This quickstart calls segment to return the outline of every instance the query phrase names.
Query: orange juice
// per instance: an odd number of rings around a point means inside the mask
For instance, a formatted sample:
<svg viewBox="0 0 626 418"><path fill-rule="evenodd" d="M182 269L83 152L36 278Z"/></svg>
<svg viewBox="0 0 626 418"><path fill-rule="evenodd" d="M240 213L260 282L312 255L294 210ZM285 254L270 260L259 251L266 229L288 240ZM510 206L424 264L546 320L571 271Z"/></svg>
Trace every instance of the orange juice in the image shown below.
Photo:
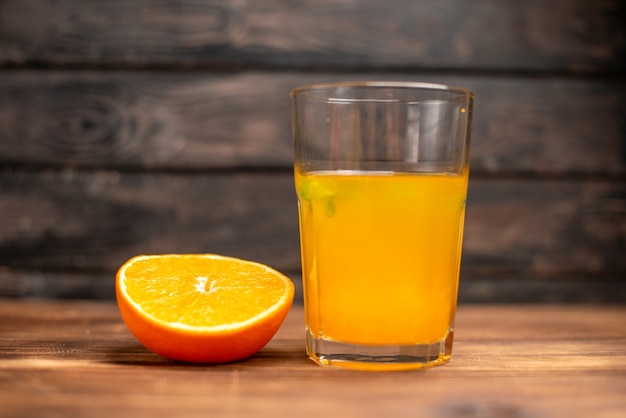
<svg viewBox="0 0 626 418"><path fill-rule="evenodd" d="M401 345L428 344L446 340L454 319L468 178L468 174L426 174L348 171L322 171L303 174L295 171L296 190L298 195L306 314L309 333L313 338L355 344Z"/></svg>

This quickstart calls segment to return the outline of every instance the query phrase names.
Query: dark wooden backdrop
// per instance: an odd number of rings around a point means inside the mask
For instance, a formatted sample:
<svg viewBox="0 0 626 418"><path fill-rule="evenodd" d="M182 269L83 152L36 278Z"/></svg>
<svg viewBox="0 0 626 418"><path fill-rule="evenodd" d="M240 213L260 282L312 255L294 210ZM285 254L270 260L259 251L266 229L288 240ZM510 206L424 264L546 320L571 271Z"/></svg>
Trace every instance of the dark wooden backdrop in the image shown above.
<svg viewBox="0 0 626 418"><path fill-rule="evenodd" d="M454 84L472 89L476 95L471 174L460 298L463 302L626 302L626 6L622 0L384 0L265 0L0 0L0 296L58 298L113 298L114 274L118 266L136 253L215 252L266 262L300 282L296 201L292 183L289 90L313 82L344 80L420 80Z"/></svg>

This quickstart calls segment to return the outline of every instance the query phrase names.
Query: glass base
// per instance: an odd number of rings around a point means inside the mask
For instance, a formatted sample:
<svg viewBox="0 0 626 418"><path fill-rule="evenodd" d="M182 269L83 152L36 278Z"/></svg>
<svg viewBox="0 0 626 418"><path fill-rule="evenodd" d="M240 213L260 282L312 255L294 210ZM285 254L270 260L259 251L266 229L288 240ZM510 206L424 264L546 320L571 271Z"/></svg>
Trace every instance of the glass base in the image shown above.
<svg viewBox="0 0 626 418"><path fill-rule="evenodd" d="M434 343L411 345L363 345L341 342L315 337L307 329L306 338L306 347L308 356L318 364L326 366L336 366L361 370L385 371L419 369L431 367L443 364L449 361L451 357L453 334L452 330L440 341Z"/></svg>

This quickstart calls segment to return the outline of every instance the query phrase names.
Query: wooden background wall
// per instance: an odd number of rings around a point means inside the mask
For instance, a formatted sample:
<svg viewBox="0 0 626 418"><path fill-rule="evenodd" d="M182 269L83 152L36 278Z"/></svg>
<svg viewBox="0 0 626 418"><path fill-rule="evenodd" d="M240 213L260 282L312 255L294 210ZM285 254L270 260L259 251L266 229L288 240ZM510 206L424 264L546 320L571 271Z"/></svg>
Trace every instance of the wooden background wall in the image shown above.
<svg viewBox="0 0 626 418"><path fill-rule="evenodd" d="M626 4L620 0L368 0L352 1L330 0L0 0L0 296L56 298L113 298L114 272L127 258L140 253L181 252L216 252L266 262L300 282L296 201L292 183L289 90L305 83L342 80L403 80L443 82L470 88L476 93L471 175L460 298L464 302L626 302Z"/></svg>

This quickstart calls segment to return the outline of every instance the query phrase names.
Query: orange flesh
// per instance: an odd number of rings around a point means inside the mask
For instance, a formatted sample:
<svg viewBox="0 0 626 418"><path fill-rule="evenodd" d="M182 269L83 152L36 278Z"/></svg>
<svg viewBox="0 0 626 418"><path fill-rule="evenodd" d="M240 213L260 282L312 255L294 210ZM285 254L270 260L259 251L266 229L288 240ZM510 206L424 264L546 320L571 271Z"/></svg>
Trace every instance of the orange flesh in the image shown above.
<svg viewBox="0 0 626 418"><path fill-rule="evenodd" d="M143 311L158 320L173 324L177 323L195 327L209 327L240 323L264 312L279 300L285 291L283 280L278 280L261 266L238 270L236 264L209 262L201 258L172 263L171 259L137 261L125 271L125 276L133 276L133 280L125 280L125 289L131 300L140 300Z"/></svg>

